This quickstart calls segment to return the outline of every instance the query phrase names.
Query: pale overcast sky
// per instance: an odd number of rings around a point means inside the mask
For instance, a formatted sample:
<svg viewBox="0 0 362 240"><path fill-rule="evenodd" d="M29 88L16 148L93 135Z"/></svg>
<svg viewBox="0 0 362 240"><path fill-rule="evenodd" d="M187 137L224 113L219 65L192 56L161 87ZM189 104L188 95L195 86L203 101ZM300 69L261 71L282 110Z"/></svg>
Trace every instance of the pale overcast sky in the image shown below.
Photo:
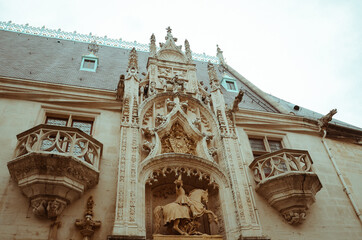
<svg viewBox="0 0 362 240"><path fill-rule="evenodd" d="M157 42L164 41L167 26L171 26L174 36L179 39L178 43L183 44L185 37L189 40L192 52L216 55L216 43L224 52L224 56L228 64L253 83L264 91L305 108L324 114L333 108L339 109L335 118L362 128L362 0L286 0L222 1L206 0L162 1L158 0L150 1L112 1L108 0L98 1L90 0L86 1L66 0L57 1L45 0L0 0L0 21L10 21L20 24L28 23L32 26L39 27L44 25L48 28L88 34L90 31L94 35L139 42L148 44L151 33L155 33Z"/></svg>

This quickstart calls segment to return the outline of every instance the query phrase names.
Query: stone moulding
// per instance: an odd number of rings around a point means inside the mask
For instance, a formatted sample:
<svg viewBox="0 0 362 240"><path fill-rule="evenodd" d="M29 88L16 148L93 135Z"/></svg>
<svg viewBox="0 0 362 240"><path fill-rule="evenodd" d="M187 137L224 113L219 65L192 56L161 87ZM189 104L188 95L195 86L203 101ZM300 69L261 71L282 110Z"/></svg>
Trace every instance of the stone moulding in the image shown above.
<svg viewBox="0 0 362 240"><path fill-rule="evenodd" d="M318 177L312 170L312 160L308 152L309 151L287 149L283 149L278 151L255 158L255 160L248 166L252 169L254 176L254 180L258 183L255 190L266 199L271 206L278 210L287 222L294 225L302 223L305 220L308 208L315 202L315 195L322 187L321 183Z"/></svg>
<svg viewBox="0 0 362 240"><path fill-rule="evenodd" d="M54 126L41 124L24 132L17 135L18 143L15 152L15 158L7 164L11 177L17 183L23 194L29 198L35 215L51 218L56 218L68 204L79 198L88 189L93 187L98 183L99 175L99 162L102 151L102 144L77 128Z"/></svg>

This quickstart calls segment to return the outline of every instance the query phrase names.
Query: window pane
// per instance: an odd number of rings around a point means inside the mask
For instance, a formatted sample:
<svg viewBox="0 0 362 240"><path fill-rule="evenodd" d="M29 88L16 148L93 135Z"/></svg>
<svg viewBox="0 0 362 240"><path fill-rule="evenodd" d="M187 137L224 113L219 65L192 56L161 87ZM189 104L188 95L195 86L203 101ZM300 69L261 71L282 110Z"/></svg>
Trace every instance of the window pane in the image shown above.
<svg viewBox="0 0 362 240"><path fill-rule="evenodd" d="M47 117L46 122L45 124L49 125L62 126L66 126L67 124L68 119L63 118L59 118Z"/></svg>
<svg viewBox="0 0 362 240"><path fill-rule="evenodd" d="M91 134L92 126L93 122L91 121L87 121L73 120L72 127L73 127L77 128L90 135Z"/></svg>
<svg viewBox="0 0 362 240"><path fill-rule="evenodd" d="M234 82L228 81L226 81L227 87L229 90L236 90L235 87Z"/></svg>
<svg viewBox="0 0 362 240"><path fill-rule="evenodd" d="M264 145L263 139L249 139L251 147L253 151L266 151L266 149Z"/></svg>
<svg viewBox="0 0 362 240"><path fill-rule="evenodd" d="M95 64L95 60L92 60L84 59L83 68L92 69L94 69Z"/></svg>
<svg viewBox="0 0 362 240"><path fill-rule="evenodd" d="M268 140L269 145L271 152L272 152L282 149L282 146L281 141L275 140Z"/></svg>

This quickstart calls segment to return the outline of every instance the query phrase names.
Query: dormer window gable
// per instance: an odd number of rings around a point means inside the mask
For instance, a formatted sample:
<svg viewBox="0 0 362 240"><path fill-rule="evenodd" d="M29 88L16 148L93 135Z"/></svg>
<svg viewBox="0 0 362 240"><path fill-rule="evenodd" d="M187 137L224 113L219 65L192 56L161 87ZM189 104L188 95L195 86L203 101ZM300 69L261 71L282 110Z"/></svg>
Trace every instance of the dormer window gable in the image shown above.
<svg viewBox="0 0 362 240"><path fill-rule="evenodd" d="M227 91L232 92L238 92L238 88L236 83L236 79L233 78L225 74L222 79L221 82L221 84Z"/></svg>
<svg viewBox="0 0 362 240"><path fill-rule="evenodd" d="M92 53L91 54L82 56L82 58L80 70L83 71L96 72L97 67L99 63L99 58Z"/></svg>

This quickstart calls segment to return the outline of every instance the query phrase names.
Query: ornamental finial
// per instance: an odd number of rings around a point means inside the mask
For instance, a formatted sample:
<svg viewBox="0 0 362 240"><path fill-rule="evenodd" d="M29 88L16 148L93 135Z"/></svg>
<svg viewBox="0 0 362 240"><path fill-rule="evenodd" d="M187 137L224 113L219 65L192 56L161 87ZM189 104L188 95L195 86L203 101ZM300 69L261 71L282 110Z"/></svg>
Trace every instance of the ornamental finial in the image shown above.
<svg viewBox="0 0 362 240"><path fill-rule="evenodd" d="M150 48L149 46L150 52L150 56L153 57L156 55L156 39L154 34L152 34L150 40Z"/></svg>
<svg viewBox="0 0 362 240"><path fill-rule="evenodd" d="M90 44L89 42L88 49L93 55L96 55L97 51L98 53L99 47L95 39L93 39L93 40Z"/></svg>
<svg viewBox="0 0 362 240"><path fill-rule="evenodd" d="M166 29L168 34L171 34L172 32L172 30L169 25Z"/></svg>

